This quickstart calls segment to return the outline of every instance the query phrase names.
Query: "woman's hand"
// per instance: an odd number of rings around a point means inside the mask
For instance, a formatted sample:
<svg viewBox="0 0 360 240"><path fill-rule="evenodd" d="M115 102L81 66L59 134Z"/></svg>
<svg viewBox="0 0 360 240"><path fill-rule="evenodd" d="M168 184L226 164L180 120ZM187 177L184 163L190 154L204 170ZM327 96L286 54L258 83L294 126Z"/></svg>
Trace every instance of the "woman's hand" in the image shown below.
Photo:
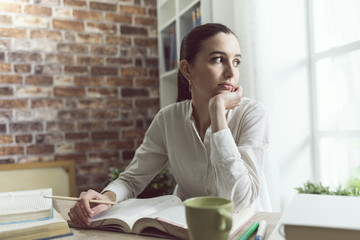
<svg viewBox="0 0 360 240"><path fill-rule="evenodd" d="M228 128L228 127L225 116L225 110L235 108L235 107L240 105L242 97L243 92L241 86L238 86L233 88L234 89L230 92L226 92L218 94L213 97L209 100L209 105L208 105L210 117L211 119L211 124L212 132L216 132L226 128Z"/></svg>
<svg viewBox="0 0 360 240"><path fill-rule="evenodd" d="M91 200L96 200L115 201L115 194L111 192L105 192L101 194L91 189L86 192L82 192L80 195L81 200L74 205L70 210L68 214L72 222L79 225L84 226L90 226L91 222L90 218L110 208L110 205L102 204L95 204L88 202Z"/></svg>

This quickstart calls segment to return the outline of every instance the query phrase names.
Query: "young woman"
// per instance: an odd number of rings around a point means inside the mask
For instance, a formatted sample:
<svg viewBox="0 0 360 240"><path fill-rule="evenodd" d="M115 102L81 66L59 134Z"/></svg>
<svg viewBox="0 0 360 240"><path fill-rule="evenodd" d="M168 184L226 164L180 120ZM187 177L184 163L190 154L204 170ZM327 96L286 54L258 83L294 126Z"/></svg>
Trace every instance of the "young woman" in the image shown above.
<svg viewBox="0 0 360 240"><path fill-rule="evenodd" d="M102 204L90 208L89 199L120 201L137 196L168 162L177 184L174 193L183 200L191 197L208 195L213 196L219 196L232 199L236 208L246 207L250 206L256 210L270 211L270 209L263 169L264 152L268 142L267 117L262 105L255 101L242 96L242 88L238 85L239 75L239 66L242 59L238 40L232 31L222 24L209 23L195 28L184 38L181 45L180 64L178 75L178 98L176 103L161 109L154 119L145 135L142 145L138 148L132 161L126 170L120 174L118 179L111 183L100 193L90 190L80 194L81 200L70 210L69 215L73 222L84 225L89 225L91 217L110 207Z"/></svg>

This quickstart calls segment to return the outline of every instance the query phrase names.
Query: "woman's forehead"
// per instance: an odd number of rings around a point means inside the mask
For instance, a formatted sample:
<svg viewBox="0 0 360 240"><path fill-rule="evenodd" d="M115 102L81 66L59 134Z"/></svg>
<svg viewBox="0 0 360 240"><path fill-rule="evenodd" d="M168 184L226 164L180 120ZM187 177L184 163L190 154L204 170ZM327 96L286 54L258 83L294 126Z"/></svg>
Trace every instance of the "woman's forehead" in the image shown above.
<svg viewBox="0 0 360 240"><path fill-rule="evenodd" d="M238 40L233 34L229 34L223 33L221 32L211 37L203 42L202 46L202 50L203 54L210 53L214 51L219 51L224 52L230 54L230 53L236 55L236 54L240 54L240 46Z"/></svg>

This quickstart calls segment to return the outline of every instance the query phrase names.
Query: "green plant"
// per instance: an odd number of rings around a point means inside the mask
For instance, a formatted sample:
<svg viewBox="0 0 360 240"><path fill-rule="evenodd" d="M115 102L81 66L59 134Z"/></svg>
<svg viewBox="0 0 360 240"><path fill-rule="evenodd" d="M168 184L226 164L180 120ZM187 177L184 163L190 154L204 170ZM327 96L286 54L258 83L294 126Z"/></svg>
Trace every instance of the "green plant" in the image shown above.
<svg viewBox="0 0 360 240"><path fill-rule="evenodd" d="M335 190L331 190L330 187L322 185L322 183L313 183L309 181L308 181L301 187L294 188L298 191L298 193L318 194L329 195L334 195L353 196L358 196L360 195L358 189L354 189L350 187L346 187L338 186Z"/></svg>
<svg viewBox="0 0 360 240"><path fill-rule="evenodd" d="M159 196L164 195L172 194L173 191L176 184L174 179L168 168L163 168L155 177L138 196L138 198L147 198ZM121 168L111 167L110 170L109 176L109 180L112 181L116 179L120 173L124 171L126 167Z"/></svg>

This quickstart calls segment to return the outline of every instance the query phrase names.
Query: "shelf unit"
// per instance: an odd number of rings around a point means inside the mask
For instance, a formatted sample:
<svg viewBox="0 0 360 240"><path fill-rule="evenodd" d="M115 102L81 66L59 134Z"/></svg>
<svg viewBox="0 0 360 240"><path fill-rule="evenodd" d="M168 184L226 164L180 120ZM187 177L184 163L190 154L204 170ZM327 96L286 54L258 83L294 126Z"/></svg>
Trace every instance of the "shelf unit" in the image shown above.
<svg viewBox="0 0 360 240"><path fill-rule="evenodd" d="M162 108L176 101L177 93L177 79L179 54L181 41L186 34L193 28L193 14L200 10L201 15L201 19L200 23L210 22L210 0L157 0L158 24L158 47L159 69L160 93L160 107Z"/></svg>

